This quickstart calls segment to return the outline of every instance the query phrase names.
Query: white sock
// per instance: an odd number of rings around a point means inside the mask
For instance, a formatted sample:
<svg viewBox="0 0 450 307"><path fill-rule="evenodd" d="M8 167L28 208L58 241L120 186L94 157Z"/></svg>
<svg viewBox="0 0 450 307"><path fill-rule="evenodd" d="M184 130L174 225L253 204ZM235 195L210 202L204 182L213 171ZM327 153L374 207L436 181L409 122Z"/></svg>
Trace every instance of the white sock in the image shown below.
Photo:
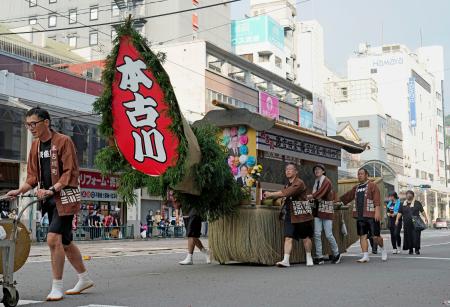
<svg viewBox="0 0 450 307"><path fill-rule="evenodd" d="M84 272L79 274L78 275L79 280L84 282L91 281L91 280L87 271Z"/></svg>
<svg viewBox="0 0 450 307"><path fill-rule="evenodd" d="M284 254L284 257L282 262L289 263L290 258L290 254Z"/></svg>
<svg viewBox="0 0 450 307"><path fill-rule="evenodd" d="M368 252L364 252L363 254L363 258L369 258L369 253Z"/></svg>
<svg viewBox="0 0 450 307"><path fill-rule="evenodd" d="M192 260L193 256L193 254L188 253L186 257L187 260Z"/></svg>
<svg viewBox="0 0 450 307"><path fill-rule="evenodd" d="M57 300L62 298L63 296L63 280L57 280L53 279L52 286L52 288L50 292L47 297L47 299L52 300Z"/></svg>
<svg viewBox="0 0 450 307"><path fill-rule="evenodd" d="M53 279L52 286L52 291L54 290L61 291L62 294L63 288L63 280L59 280Z"/></svg>

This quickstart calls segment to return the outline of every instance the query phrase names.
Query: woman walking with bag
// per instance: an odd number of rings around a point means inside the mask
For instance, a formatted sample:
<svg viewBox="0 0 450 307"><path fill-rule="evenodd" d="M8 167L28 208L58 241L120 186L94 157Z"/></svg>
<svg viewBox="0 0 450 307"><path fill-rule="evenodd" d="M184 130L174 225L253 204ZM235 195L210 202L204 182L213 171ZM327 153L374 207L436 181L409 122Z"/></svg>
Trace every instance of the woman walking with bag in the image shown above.
<svg viewBox="0 0 450 307"><path fill-rule="evenodd" d="M403 217L404 231L404 235L403 250L409 250L409 254L413 254L413 249L415 249L415 252L418 256L420 254L420 250L421 232L428 223L428 219L426 213L423 208L422 204L418 201L414 199L415 193L409 189L406 193L406 199L401 205L397 215L396 221L396 225L399 225L402 217ZM425 220L425 225L420 225L424 222L419 218L421 213Z"/></svg>

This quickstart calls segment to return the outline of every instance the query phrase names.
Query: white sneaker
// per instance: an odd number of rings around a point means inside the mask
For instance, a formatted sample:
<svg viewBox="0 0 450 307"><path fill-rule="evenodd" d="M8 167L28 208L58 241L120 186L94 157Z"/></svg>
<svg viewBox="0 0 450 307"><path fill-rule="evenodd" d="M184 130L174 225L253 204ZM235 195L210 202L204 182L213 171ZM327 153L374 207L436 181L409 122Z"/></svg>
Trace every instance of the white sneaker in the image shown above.
<svg viewBox="0 0 450 307"><path fill-rule="evenodd" d="M382 261L387 261L387 251L384 249L382 249L382 253L381 257Z"/></svg>
<svg viewBox="0 0 450 307"><path fill-rule="evenodd" d="M398 250L396 249L394 249L392 253L393 254L398 254Z"/></svg>
<svg viewBox="0 0 450 307"><path fill-rule="evenodd" d="M179 262L180 265L193 265L193 261L192 258L186 257L184 260Z"/></svg>
<svg viewBox="0 0 450 307"><path fill-rule="evenodd" d="M290 263L289 262L281 261L279 262L277 262L276 265L278 267L290 267Z"/></svg>
<svg viewBox="0 0 450 307"><path fill-rule="evenodd" d="M312 257L309 256L309 258L307 255L306 260L306 266L310 267L315 265L314 264Z"/></svg>
<svg viewBox="0 0 450 307"><path fill-rule="evenodd" d="M370 259L369 257L363 257L360 259L356 261L359 263L367 263L371 260Z"/></svg>
<svg viewBox="0 0 450 307"><path fill-rule="evenodd" d="M397 254L401 254L402 253L401 249L398 249Z"/></svg>
<svg viewBox="0 0 450 307"><path fill-rule="evenodd" d="M87 279L83 279L85 280L80 279L75 286L75 287L65 292L66 295L76 295L80 294L84 291L94 286L94 282L90 279L89 278Z"/></svg>

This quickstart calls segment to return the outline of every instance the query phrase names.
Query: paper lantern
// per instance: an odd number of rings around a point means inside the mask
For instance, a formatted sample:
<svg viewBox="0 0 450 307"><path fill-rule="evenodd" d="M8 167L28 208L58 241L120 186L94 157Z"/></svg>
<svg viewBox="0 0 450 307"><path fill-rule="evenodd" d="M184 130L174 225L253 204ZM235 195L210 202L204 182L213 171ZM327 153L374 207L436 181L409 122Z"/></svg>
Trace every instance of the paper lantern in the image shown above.
<svg viewBox="0 0 450 307"><path fill-rule="evenodd" d="M248 137L245 135L241 135L239 138L239 143L242 145L244 145L248 143Z"/></svg>
<svg viewBox="0 0 450 307"><path fill-rule="evenodd" d="M247 131L247 130L246 126L239 126L238 130L238 134L241 135L245 135Z"/></svg>
<svg viewBox="0 0 450 307"><path fill-rule="evenodd" d="M245 145L241 145L239 148L239 152L243 155L247 155L248 153L248 147Z"/></svg>

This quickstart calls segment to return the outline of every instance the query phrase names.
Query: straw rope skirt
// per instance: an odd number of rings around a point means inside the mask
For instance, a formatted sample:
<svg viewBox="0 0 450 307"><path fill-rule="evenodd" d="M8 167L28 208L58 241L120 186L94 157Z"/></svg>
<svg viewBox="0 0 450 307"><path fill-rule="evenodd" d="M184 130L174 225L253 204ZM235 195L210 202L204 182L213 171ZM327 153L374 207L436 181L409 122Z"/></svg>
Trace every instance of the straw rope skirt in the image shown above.
<svg viewBox="0 0 450 307"><path fill-rule="evenodd" d="M241 206L237 215L232 217L226 217L210 223L209 234L209 243L214 259L222 264L233 262L250 263L268 265L273 265L282 259L284 239L283 232L283 221L279 220L280 207L273 206ZM350 210L337 210L333 224L333 232L341 253L346 251L348 247L357 241L356 227ZM298 242L294 240L293 250L291 256L291 263L298 263L306 261L302 242ZM331 254L331 249L323 233L322 232L323 254ZM342 235L341 230L342 220L344 220L348 232L347 236Z"/></svg>

